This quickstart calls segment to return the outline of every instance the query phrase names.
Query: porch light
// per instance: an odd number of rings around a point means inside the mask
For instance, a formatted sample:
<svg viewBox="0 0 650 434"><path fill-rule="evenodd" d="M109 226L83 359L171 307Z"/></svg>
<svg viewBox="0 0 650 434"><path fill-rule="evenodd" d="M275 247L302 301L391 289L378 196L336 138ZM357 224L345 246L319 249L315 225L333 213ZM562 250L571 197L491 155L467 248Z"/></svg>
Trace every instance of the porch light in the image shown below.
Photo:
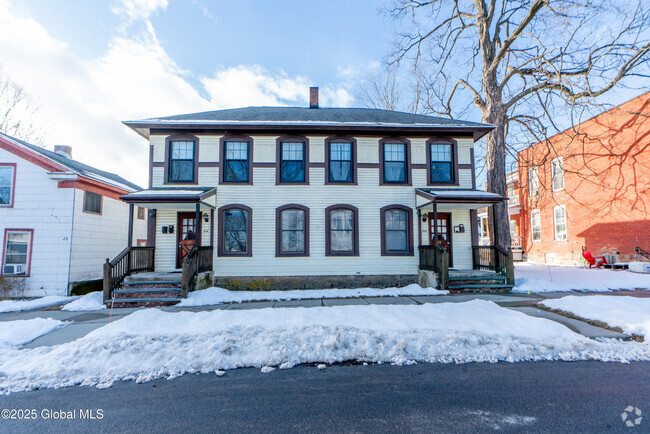
<svg viewBox="0 0 650 434"><path fill-rule="evenodd" d="M203 219L205 223L208 223L209 219L209 218L208 214L203 214Z"/></svg>

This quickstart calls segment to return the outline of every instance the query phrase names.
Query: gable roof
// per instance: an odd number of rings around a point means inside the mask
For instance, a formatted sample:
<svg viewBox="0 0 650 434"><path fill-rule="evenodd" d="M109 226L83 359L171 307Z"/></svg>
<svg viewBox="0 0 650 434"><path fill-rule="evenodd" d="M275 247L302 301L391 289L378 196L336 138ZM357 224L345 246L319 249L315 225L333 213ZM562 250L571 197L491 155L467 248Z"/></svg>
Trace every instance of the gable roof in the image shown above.
<svg viewBox="0 0 650 434"><path fill-rule="evenodd" d="M0 132L0 145L3 140L37 155L44 158L46 162L50 161L51 165L45 164L47 170L54 171L66 170L102 183L108 185L130 191L142 190L142 188L135 184L113 173L104 171L58 154L56 153Z"/></svg>
<svg viewBox="0 0 650 434"><path fill-rule="evenodd" d="M210 127L218 129L266 129L273 130L290 129L313 130L326 128L332 130L401 131L405 130L421 132L443 131L448 132L460 131L474 133L476 140L494 128L492 125L425 115L379 109L363 108L311 108L289 107L247 107L241 108L210 111L129 121L123 123L147 138L150 130L181 127L185 129L206 129Z"/></svg>

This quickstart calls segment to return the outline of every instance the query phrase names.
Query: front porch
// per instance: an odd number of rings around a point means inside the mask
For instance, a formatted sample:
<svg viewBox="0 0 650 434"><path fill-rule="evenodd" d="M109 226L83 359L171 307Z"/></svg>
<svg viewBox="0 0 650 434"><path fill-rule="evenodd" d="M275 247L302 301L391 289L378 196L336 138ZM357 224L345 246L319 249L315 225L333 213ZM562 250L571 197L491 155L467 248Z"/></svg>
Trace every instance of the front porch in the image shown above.
<svg viewBox="0 0 650 434"><path fill-rule="evenodd" d="M461 189L418 188L416 192L419 233L419 276L428 273L435 273L435 279L429 276L428 281L434 280L439 288L452 291L482 292L487 291L510 291L514 285L514 269L511 249L500 247L498 231L490 231L492 237L489 245L479 245L476 210L487 207L494 213L495 207L502 206L507 199L495 194L477 190ZM469 234L465 229L469 225Z"/></svg>
<svg viewBox="0 0 650 434"><path fill-rule="evenodd" d="M202 281L212 282L214 247L214 214L216 189L169 189L144 190L126 195L121 198L129 204L132 218L135 205L149 210L148 235L148 246L133 246L132 222L129 227L129 244L119 255L112 260L107 259L104 268L103 288L104 292L104 302L112 301L122 307L131 306L155 306L175 304L182 298L186 298L189 291L200 289ZM160 250L156 253L157 244L164 245L163 254L169 251L175 253L174 265L165 267L160 266ZM157 218L158 214L174 215L174 224L161 225Z"/></svg>

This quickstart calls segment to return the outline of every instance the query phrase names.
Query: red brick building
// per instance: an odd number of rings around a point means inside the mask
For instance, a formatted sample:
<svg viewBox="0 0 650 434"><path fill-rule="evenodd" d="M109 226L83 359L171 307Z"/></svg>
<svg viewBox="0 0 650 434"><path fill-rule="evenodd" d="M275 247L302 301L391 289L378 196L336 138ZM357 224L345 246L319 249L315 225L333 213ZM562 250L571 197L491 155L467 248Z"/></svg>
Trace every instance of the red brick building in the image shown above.
<svg viewBox="0 0 650 434"><path fill-rule="evenodd" d="M634 260L636 246L650 251L650 91L552 137L548 141L535 144L518 153L518 178L510 182L519 194L519 206L510 206L511 221L515 221L516 231L521 237L521 247L529 261L564 264L577 264L582 262L581 252L584 247L594 255L616 254L619 261Z"/></svg>

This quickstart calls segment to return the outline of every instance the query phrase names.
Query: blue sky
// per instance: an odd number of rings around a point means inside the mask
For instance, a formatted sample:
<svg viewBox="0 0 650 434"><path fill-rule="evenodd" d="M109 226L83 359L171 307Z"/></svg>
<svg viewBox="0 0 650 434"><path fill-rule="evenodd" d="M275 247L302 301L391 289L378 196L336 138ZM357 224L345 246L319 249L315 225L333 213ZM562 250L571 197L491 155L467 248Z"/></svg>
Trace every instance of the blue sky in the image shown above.
<svg viewBox="0 0 650 434"><path fill-rule="evenodd" d="M0 0L0 68L23 87L38 101L37 123L45 132L45 145L65 144L72 145L74 158L116 172L138 183L146 184L147 151L144 140L121 124L121 120L250 105L306 105L309 85L321 86L321 105L338 106L355 106L353 87L365 72L379 66L390 48L395 27L380 11L383 1L375 0L313 2L305 1L111 0L107 1L45 0Z"/></svg>

